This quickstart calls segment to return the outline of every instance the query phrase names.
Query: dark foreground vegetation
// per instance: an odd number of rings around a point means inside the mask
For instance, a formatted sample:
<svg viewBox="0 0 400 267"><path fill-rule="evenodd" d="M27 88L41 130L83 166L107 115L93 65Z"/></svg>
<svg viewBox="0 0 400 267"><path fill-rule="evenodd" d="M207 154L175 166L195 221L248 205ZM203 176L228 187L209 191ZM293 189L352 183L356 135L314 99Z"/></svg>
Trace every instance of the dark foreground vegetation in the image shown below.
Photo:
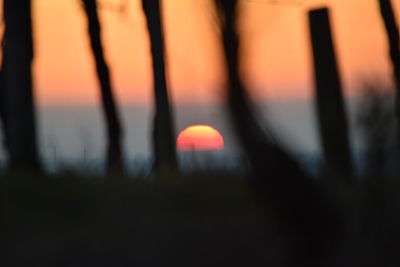
<svg viewBox="0 0 400 267"><path fill-rule="evenodd" d="M283 227L273 208L251 181L245 178L227 174L213 175L200 174L170 179L166 182L137 178L110 180L69 175L53 177L26 175L2 177L1 181L0 220L0 266L288 266L288 260L302 248L293 243L293 233ZM326 266L399 266L400 226L400 180L389 180L378 185L367 182L359 182L350 187L333 181L315 180L318 190L326 196L345 228L343 236L336 236L334 249L325 255L330 255ZM303 240L303 247L308 247L308 240Z"/></svg>

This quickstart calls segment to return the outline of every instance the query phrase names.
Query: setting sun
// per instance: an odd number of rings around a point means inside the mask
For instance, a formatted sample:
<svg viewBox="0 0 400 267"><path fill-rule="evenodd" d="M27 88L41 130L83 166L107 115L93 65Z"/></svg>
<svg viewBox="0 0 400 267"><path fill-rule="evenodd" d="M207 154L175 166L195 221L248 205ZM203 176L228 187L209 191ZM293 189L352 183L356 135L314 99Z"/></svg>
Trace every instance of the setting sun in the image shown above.
<svg viewBox="0 0 400 267"><path fill-rule="evenodd" d="M177 139L177 149L181 151L195 150L199 151L210 150L219 150L223 149L224 145L224 141L222 135L215 129L209 126L205 125L196 125L185 128L179 135Z"/></svg>

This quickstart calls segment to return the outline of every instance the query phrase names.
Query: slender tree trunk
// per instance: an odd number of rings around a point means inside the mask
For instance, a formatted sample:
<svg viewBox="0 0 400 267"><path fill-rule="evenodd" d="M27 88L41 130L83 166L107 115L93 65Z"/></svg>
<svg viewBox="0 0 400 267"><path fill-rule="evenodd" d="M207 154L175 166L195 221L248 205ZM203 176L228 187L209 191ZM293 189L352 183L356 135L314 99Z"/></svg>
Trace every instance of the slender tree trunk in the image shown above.
<svg viewBox="0 0 400 267"><path fill-rule="evenodd" d="M4 36L5 42L4 47L2 72L3 84L3 93L5 136L9 159L9 164L12 169L32 168L37 170L39 166L36 135L35 112L34 105L31 67L33 59L33 43L31 13L31 0L4 0L3 4L5 20L5 32Z"/></svg>
<svg viewBox="0 0 400 267"><path fill-rule="evenodd" d="M353 169L350 145L348 134L348 124L341 84L336 60L329 19L328 10L324 8L311 11L309 14L310 22L310 30L313 50L316 87L316 99L317 113L319 122L320 136L323 150L329 173L334 175L336 179L348 181L354 176Z"/></svg>
<svg viewBox="0 0 400 267"><path fill-rule="evenodd" d="M169 100L165 69L164 41L162 25L161 6L161 0L142 0L143 9L146 17L147 25L151 43L151 48L155 97L155 113L153 133L153 148L155 160L154 169L157 173L173 172L177 171L176 145L172 114Z"/></svg>
<svg viewBox="0 0 400 267"><path fill-rule="evenodd" d="M5 134L6 134L5 130L6 126L5 124L6 120L5 115L5 100L4 85L3 72L4 60L4 56L3 59L1 63L0 70L0 118L2 133L1 131L2 137L1 144L5 150L6 149L7 149L6 139ZM2 44L1 48L3 52L4 50L4 48Z"/></svg>
<svg viewBox="0 0 400 267"><path fill-rule="evenodd" d="M2 138L1 142L5 149L7 148L5 140L5 103L4 84L3 76L4 56L4 39L5 37L3 32L3 35L0 41L0 48L2 52L2 57L0 69L0 118L2 133L1 131L2 137ZM4 15L1 21L2 24L4 24Z"/></svg>
<svg viewBox="0 0 400 267"><path fill-rule="evenodd" d="M107 173L122 173L123 169L122 134L122 129L116 103L114 97L111 83L110 72L104 55L102 42L101 39L101 27L97 11L97 0L82 0L88 23L88 32L90 39L90 43L96 66L96 70L101 92L101 96L106 123L107 139L108 144L107 148L106 163Z"/></svg>
<svg viewBox="0 0 400 267"><path fill-rule="evenodd" d="M224 54L226 63L228 80L228 105L232 121L239 140L250 162L256 181L256 188L263 193L274 210L281 223L281 229L292 241L293 248L289 261L290 266L322 266L333 248L334 241L339 232L340 224L338 224L333 211L325 199L319 195L314 184L301 169L298 165L280 146L274 139L268 128L260 125L254 113L239 74L239 53L240 39L236 29L237 0L215 0L221 21Z"/></svg>
<svg viewBox="0 0 400 267"><path fill-rule="evenodd" d="M390 0L379 0L379 4L381 16L385 27L389 44L389 53L393 68L393 76L395 84L396 92L396 115L398 131L398 142L400 145L400 37L398 25L397 26L394 10L392 4Z"/></svg>

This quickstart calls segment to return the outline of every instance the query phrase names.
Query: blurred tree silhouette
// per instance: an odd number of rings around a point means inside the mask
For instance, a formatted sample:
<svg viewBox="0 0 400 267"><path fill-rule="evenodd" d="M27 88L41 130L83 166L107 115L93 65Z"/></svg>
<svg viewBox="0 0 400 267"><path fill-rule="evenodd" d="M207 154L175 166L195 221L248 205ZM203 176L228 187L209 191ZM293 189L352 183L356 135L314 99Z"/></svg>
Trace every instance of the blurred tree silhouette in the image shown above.
<svg viewBox="0 0 400 267"><path fill-rule="evenodd" d="M145 14L151 45L151 50L153 69L153 77L155 100L155 112L153 132L154 170L158 173L173 172L177 171L176 144L172 114L169 100L167 83L165 69L165 61L163 29L162 20L161 1L157 0L142 0L142 6Z"/></svg>
<svg viewBox="0 0 400 267"><path fill-rule="evenodd" d="M123 156L121 138L122 140L122 129L120 119L118 113L117 106L114 99L109 68L105 59L101 37L101 27L97 11L97 0L82 0L83 7L87 18L88 26L88 32L90 39L90 43L96 66L96 70L101 92L101 96L103 107L103 111L106 119L107 137L108 147L107 145L106 168L108 173L119 173L123 172Z"/></svg>
<svg viewBox="0 0 400 267"><path fill-rule="evenodd" d="M6 150L7 146L5 139L5 98L4 87L3 72L4 58L3 54L4 50L4 32L1 37L1 41L0 45L2 54L2 58L0 68L0 117L1 127L2 125L1 131L3 139L1 140L1 144ZM4 15L1 21L2 24L4 24Z"/></svg>
<svg viewBox="0 0 400 267"><path fill-rule="evenodd" d="M34 105L31 67L34 55L33 50L32 22L31 15L31 0L25 0L18 1L12 0L4 0L3 4L5 27L3 53L2 76L2 83L3 97L2 101L4 116L4 122L3 120L5 140L9 158L9 166L13 169L21 169L26 168L35 169L39 169L39 163L36 136L35 110Z"/></svg>
<svg viewBox="0 0 400 267"><path fill-rule="evenodd" d="M385 27L389 44L389 53L393 68L393 75L395 84L396 92L396 114L397 124L400 125L400 38L398 24L397 26L394 10L392 4L390 0L379 0L380 13ZM398 131L398 141L400 144L400 131Z"/></svg>
<svg viewBox="0 0 400 267"><path fill-rule="evenodd" d="M323 8L310 11L309 15L311 39L312 43L314 64L316 91L316 102L321 141L325 159L330 173L337 179L341 179L350 180L354 175L351 151L348 133L348 124L341 84L336 59L332 37L328 9Z"/></svg>
<svg viewBox="0 0 400 267"><path fill-rule="evenodd" d="M388 157L396 142L395 132L396 134L395 126L396 118L394 110L395 102L387 87L381 82L372 80L370 81L366 80L362 85L362 94L357 106L357 122L360 129L360 134L362 138L362 146L364 151L363 156L364 156L363 161L365 167L364 172L367 178L380 179L387 175L387 167Z"/></svg>
<svg viewBox="0 0 400 267"><path fill-rule="evenodd" d="M281 147L274 139L270 130L264 128L260 125L252 108L239 74L240 40L236 27L238 8L238 0L215 0L222 30L222 39L228 79L228 105L232 120L239 140L250 162L256 181L256 187L268 200L281 224L281 229L292 242L292 254L288 260L289 266L324 266L329 260L337 239L341 237L342 231L341 224L327 200L319 194L314 182L303 172L299 166Z"/></svg>

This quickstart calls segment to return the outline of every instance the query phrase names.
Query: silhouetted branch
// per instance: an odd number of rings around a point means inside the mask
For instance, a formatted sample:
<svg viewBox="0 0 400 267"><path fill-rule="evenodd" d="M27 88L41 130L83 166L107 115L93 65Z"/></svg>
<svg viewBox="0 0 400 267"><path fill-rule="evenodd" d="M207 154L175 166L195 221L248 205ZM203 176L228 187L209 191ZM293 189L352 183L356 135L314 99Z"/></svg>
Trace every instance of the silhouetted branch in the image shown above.
<svg viewBox="0 0 400 267"><path fill-rule="evenodd" d="M390 0L379 0L379 4L381 16L385 26L386 31L389 44L389 53L392 64L393 70L393 76L395 84L396 92L396 114L397 124L400 125L400 38L398 25L397 25L393 7ZM400 131L398 131L398 141L400 144Z"/></svg>
<svg viewBox="0 0 400 267"><path fill-rule="evenodd" d="M36 129L31 67L34 55L33 50L32 22L31 15L31 0L25 0L19 1L11 0L5 0L3 4L5 23L5 27L3 55L2 78L4 114L5 136L9 159L10 168L17 169L32 168L39 169L39 163L36 139Z"/></svg>
<svg viewBox="0 0 400 267"><path fill-rule="evenodd" d="M157 173L174 172L177 170L177 163L175 143L175 137L172 114L169 100L167 83L165 69L165 52L162 20L161 1L157 0L142 0L142 4L146 19L151 45L151 53L152 57L155 105L155 113L153 133L153 148L155 160L154 165L154 169Z"/></svg>
<svg viewBox="0 0 400 267"><path fill-rule="evenodd" d="M111 79L109 69L105 59L101 37L101 26L98 18L96 0L82 0L85 12L88 22L88 31L92 52L95 60L97 76L99 81L101 92L101 96L103 107L103 111L106 119L107 139L108 144L107 149L106 164L106 168L109 173L115 172L119 173L123 172L122 145L121 141L122 137L122 129L115 101L111 84Z"/></svg>
<svg viewBox="0 0 400 267"><path fill-rule="evenodd" d="M316 92L316 103L321 142L326 162L330 173L337 179L345 180L349 181L354 177L354 173L348 132L347 117L342 89L341 82L337 65L329 19L328 9L322 9L312 10L309 14L311 39L312 43L314 64Z"/></svg>
<svg viewBox="0 0 400 267"><path fill-rule="evenodd" d="M289 266L321 266L328 259L327 254L332 252L335 240L341 228L330 206L318 192L313 181L304 173L296 162L274 141L271 133L268 129L264 131L253 112L238 71L239 67L239 55L240 39L236 29L236 18L238 9L236 0L215 0L220 19L222 31L222 38L228 78L228 105L232 120L239 140L251 164L252 170L255 177L257 189L263 193L274 210L281 223L282 229L292 241L292 254L289 260Z"/></svg>

